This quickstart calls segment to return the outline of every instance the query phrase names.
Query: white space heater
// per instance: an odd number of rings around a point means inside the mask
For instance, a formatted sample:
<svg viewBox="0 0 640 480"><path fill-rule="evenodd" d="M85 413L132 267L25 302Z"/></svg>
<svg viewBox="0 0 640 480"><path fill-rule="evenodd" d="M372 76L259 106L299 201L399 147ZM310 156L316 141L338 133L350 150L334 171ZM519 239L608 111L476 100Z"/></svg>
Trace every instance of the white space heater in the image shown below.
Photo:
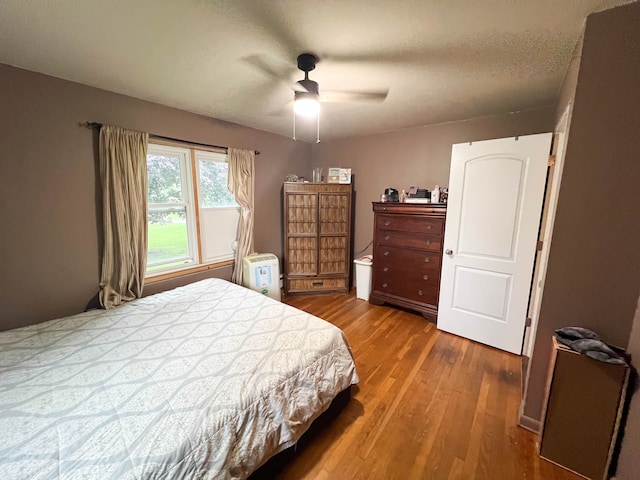
<svg viewBox="0 0 640 480"><path fill-rule="evenodd" d="M281 300L279 277L279 265L278 258L273 254L253 254L243 258L243 286L266 295L279 301Z"/></svg>

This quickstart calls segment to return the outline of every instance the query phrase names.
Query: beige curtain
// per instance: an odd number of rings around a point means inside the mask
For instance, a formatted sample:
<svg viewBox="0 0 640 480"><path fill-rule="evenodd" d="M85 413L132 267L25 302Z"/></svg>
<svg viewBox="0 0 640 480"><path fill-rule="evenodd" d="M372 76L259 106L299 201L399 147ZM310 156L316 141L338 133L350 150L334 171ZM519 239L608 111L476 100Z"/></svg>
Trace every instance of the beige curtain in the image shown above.
<svg viewBox="0 0 640 480"><path fill-rule="evenodd" d="M99 151L101 186L102 184L104 243L99 297L101 305L107 309L114 307L122 303L141 297L147 258L147 174L146 157L149 134L106 125L100 129Z"/></svg>
<svg viewBox="0 0 640 480"><path fill-rule="evenodd" d="M228 152L229 163L228 188L234 195L237 202L241 208L238 229L238 243L235 255L235 262L232 277L233 283L242 284L242 261L244 257L253 252L254 246L254 187L255 151L234 149L230 148Z"/></svg>

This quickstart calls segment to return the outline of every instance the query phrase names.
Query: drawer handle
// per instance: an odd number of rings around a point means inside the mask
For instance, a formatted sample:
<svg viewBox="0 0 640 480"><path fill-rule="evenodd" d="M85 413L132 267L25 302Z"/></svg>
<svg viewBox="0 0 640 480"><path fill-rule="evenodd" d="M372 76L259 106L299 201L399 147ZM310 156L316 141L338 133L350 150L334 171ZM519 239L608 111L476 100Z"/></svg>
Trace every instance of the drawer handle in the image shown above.
<svg viewBox="0 0 640 480"><path fill-rule="evenodd" d="M429 230L433 228L432 224L427 224L426 228Z"/></svg>
<svg viewBox="0 0 640 480"><path fill-rule="evenodd" d="M386 256L388 256L390 252L388 251L384 251L383 255Z"/></svg>
<svg viewBox="0 0 640 480"><path fill-rule="evenodd" d="M426 245L431 245L431 240L427 240L425 241Z"/></svg>
<svg viewBox="0 0 640 480"><path fill-rule="evenodd" d="M423 291L422 290L418 290L418 295L423 296Z"/></svg>
<svg viewBox="0 0 640 480"><path fill-rule="evenodd" d="M425 257L424 262L426 263L430 263L430 257Z"/></svg>
<svg viewBox="0 0 640 480"><path fill-rule="evenodd" d="M384 223L385 226L388 226L392 223L388 220L386 220Z"/></svg>
<svg viewBox="0 0 640 480"><path fill-rule="evenodd" d="M390 236L389 235L385 235L384 240L389 240Z"/></svg>
<svg viewBox="0 0 640 480"><path fill-rule="evenodd" d="M315 281L311 284L315 287L319 286L323 286L323 281Z"/></svg>
<svg viewBox="0 0 640 480"><path fill-rule="evenodd" d="M388 284L387 283L383 283L382 287L385 288L387 288Z"/></svg>
<svg viewBox="0 0 640 480"><path fill-rule="evenodd" d="M384 272L388 272L388 267L384 267L383 270Z"/></svg>
<svg viewBox="0 0 640 480"><path fill-rule="evenodd" d="M429 279L428 275L425 274L423 277L423 280L427 281Z"/></svg>

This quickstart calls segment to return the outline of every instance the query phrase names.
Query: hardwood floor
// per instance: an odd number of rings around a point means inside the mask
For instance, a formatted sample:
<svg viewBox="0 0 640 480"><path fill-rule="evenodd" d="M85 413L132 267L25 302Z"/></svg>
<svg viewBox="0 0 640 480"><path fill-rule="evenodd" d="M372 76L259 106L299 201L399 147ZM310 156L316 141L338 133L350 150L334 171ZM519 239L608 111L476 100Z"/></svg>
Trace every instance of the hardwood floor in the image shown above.
<svg viewBox="0 0 640 480"><path fill-rule="evenodd" d="M520 357L438 331L433 324L419 315L386 306L374 306L352 295L290 297L285 302L330 321L344 331L352 347L360 380L348 405L335 420L319 432L307 446L301 447L278 475L278 479L535 479L556 480L581 478L540 458L537 454L537 435L516 426L521 390Z"/></svg>

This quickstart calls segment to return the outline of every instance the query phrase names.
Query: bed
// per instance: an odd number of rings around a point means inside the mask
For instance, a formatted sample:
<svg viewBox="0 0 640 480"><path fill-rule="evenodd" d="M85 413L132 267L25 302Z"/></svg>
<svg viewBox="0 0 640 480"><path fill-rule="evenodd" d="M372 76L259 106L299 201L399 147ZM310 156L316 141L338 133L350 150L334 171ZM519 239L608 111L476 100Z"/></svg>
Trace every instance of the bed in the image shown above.
<svg viewBox="0 0 640 480"><path fill-rule="evenodd" d="M350 348L341 330L325 321L253 291L219 279L209 279L122 305L109 311L97 310L0 333L0 479L191 479L246 478L272 456L293 445L338 394L358 381Z"/></svg>

